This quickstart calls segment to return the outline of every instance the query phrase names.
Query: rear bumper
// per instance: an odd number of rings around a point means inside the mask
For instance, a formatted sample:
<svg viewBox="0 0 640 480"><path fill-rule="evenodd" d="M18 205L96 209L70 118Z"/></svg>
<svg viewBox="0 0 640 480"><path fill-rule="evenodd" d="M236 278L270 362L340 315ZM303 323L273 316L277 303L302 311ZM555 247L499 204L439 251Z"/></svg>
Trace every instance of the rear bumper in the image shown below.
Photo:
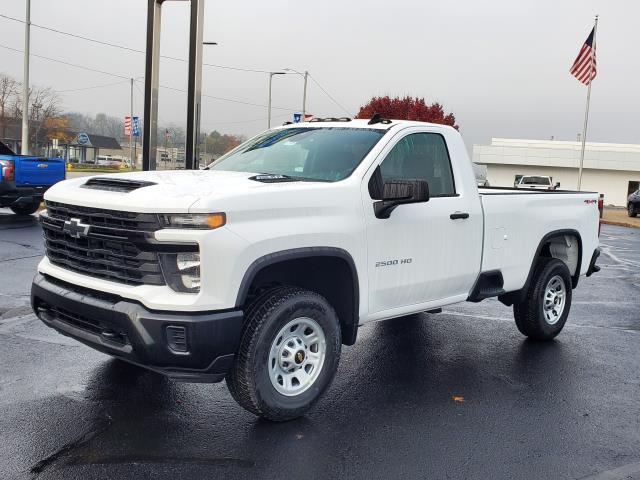
<svg viewBox="0 0 640 480"><path fill-rule="evenodd" d="M40 202L43 200L43 196L50 186L17 187L14 182L0 182L0 207L7 207L19 204L28 204L36 202Z"/></svg>
<svg viewBox="0 0 640 480"><path fill-rule="evenodd" d="M138 303L115 296L68 284L37 273L32 285L31 296L32 306L37 315L46 325L95 349L168 376L176 380L192 382L217 382L222 380L230 367L240 342L243 315L243 311L199 312L166 312L150 311Z"/></svg>

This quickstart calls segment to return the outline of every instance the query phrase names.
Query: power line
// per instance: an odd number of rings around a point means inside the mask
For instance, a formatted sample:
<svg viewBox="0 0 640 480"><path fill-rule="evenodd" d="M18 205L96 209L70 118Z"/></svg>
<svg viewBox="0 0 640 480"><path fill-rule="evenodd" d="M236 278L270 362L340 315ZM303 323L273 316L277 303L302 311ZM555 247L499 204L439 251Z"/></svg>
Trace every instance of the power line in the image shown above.
<svg viewBox="0 0 640 480"><path fill-rule="evenodd" d="M201 96L206 98L240 104L259 107L263 108L267 108L267 105L250 102L246 101L215 96L202 93ZM164 89L178 92L183 93L187 93L187 91L179 88L163 85L159 85L159 87ZM273 109L284 110L297 113L298 109L279 107L273 107Z"/></svg>
<svg viewBox="0 0 640 480"><path fill-rule="evenodd" d="M56 90L54 90L58 93L63 93L80 91L101 88L108 87L118 85L122 85L129 82L121 81L107 84L84 87L74 89Z"/></svg>
<svg viewBox="0 0 640 480"><path fill-rule="evenodd" d="M98 44L136 53L145 54L145 51L122 45L104 41L72 33L60 30L31 22L31 26L74 38L80 39ZM257 73L270 73L270 71L243 67L236 67L217 64L203 63L203 66L238 71ZM350 116L354 115L339 102L310 74L308 75L318 87L330 100L344 111ZM6 19L24 24L26 21L3 14L0 14L0 17ZM181 58L165 55L159 57L185 63L189 61ZM98 71L89 68L72 65L94 71ZM40 56L40 58L44 58L55 61L55 60ZM37 57L38 55L31 54ZM59 63L66 63L61 61Z"/></svg>
<svg viewBox="0 0 640 480"><path fill-rule="evenodd" d="M207 122L206 126L215 125L241 124L251 123L261 121L266 121L268 117L261 117L263 118L250 119L252 120L233 121L217 122L215 121L211 122ZM288 117L291 115L288 113L284 113L286 114L272 115L271 119Z"/></svg>
<svg viewBox="0 0 640 480"><path fill-rule="evenodd" d="M81 69L93 72L112 76L130 81L130 77L87 67L56 59L32 53L29 54L31 56L59 63ZM254 103L245 101L214 96L210 95L202 94L203 97L205 97L221 101L260 107L267 108L267 105ZM2 48L19 53L25 53L21 50L10 47L4 45L0 45L0 48ZM162 85L159 87L180 92L187 93L186 91L172 87ZM294 111L298 111L294 109L273 106L272 108L281 110ZM89 87L86 89L93 88L98 88L101 86L97 86L93 87Z"/></svg>
<svg viewBox="0 0 640 480"><path fill-rule="evenodd" d="M77 68L114 77L129 80L130 77L87 67L80 65L75 64L61 60L48 57L32 53L30 53L30 56L47 60L63 64ZM4 45L0 45L0 47L5 49L24 54L24 51L19 49L14 48Z"/></svg>
<svg viewBox="0 0 640 480"><path fill-rule="evenodd" d="M353 113L348 111L345 107L340 104L333 96L326 91L314 77L310 74L308 74L309 76L312 80L325 95L329 98L339 107L350 117L353 116Z"/></svg>
<svg viewBox="0 0 640 480"><path fill-rule="evenodd" d="M145 54L144 50L137 49L123 45L117 44L96 39L56 29L31 22L31 26L59 34L82 40L131 52ZM203 63L204 66L225 69L249 72L258 73L270 73L269 71L256 69L215 64ZM165 55L159 57L185 63L189 61L182 58ZM17 18L2 14L0 14L0 17L13 21L25 24L25 21Z"/></svg>

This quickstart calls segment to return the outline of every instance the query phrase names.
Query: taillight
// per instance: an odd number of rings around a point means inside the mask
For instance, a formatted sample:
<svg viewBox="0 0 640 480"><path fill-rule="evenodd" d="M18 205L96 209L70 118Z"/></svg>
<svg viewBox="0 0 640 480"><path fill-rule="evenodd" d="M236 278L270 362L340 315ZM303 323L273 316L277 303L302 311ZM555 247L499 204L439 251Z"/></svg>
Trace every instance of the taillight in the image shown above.
<svg viewBox="0 0 640 480"><path fill-rule="evenodd" d="M0 164L1 174L2 178L7 181L14 181L14 165L13 161L7 160L0 160Z"/></svg>
<svg viewBox="0 0 640 480"><path fill-rule="evenodd" d="M599 219L600 217L598 231L598 236L600 236L601 226L602 226L602 222L601 220L603 216L604 202L604 194L600 194L599 197L598 201Z"/></svg>

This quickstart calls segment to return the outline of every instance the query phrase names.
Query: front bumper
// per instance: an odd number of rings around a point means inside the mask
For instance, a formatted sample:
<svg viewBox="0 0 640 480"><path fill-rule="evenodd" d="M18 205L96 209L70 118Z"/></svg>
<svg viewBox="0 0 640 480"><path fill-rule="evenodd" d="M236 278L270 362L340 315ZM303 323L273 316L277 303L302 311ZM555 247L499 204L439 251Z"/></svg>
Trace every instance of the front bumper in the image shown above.
<svg viewBox="0 0 640 480"><path fill-rule="evenodd" d="M115 295L100 292L69 284L38 273L32 283L31 296L32 307L38 316L46 325L95 349L168 376L176 380L192 382L217 382L222 380L230 367L240 342L243 317L243 312L238 310L211 312L162 312L148 310L140 304Z"/></svg>

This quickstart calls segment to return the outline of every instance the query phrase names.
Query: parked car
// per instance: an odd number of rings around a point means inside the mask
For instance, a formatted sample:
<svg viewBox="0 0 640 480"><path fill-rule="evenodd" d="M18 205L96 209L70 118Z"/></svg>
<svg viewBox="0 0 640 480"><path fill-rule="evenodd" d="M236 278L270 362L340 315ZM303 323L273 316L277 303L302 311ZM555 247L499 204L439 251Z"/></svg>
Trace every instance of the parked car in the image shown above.
<svg viewBox="0 0 640 480"><path fill-rule="evenodd" d="M520 189L552 190L558 189L560 185L559 181L553 184L552 177L548 176L529 175L525 175L515 182L514 187Z"/></svg>
<svg viewBox="0 0 640 480"><path fill-rule="evenodd" d="M640 189L629 195L627 204L628 216L631 217L636 217L640 211Z"/></svg>
<svg viewBox="0 0 640 480"><path fill-rule="evenodd" d="M19 215L29 215L37 211L42 201L44 192L53 185L65 178L65 164L64 159L17 155L0 141L0 207L8 207L15 213Z"/></svg>
<svg viewBox="0 0 640 480"><path fill-rule="evenodd" d="M597 272L599 214L597 193L530 191L491 187L479 193L465 144L456 129L442 125L375 118L368 120L327 120L288 125L268 131L244 143L203 170L136 172L67 180L46 192L46 211L40 214L47 254L38 266L31 293L32 308L45 324L96 349L182 381L217 382L226 378L230 393L241 406L259 416L280 422L306 413L329 385L338 367L342 346L355 343L360 325L426 311L463 301L477 302L493 296L512 308L519 332L535 340L552 340L565 326L579 277Z"/></svg>

